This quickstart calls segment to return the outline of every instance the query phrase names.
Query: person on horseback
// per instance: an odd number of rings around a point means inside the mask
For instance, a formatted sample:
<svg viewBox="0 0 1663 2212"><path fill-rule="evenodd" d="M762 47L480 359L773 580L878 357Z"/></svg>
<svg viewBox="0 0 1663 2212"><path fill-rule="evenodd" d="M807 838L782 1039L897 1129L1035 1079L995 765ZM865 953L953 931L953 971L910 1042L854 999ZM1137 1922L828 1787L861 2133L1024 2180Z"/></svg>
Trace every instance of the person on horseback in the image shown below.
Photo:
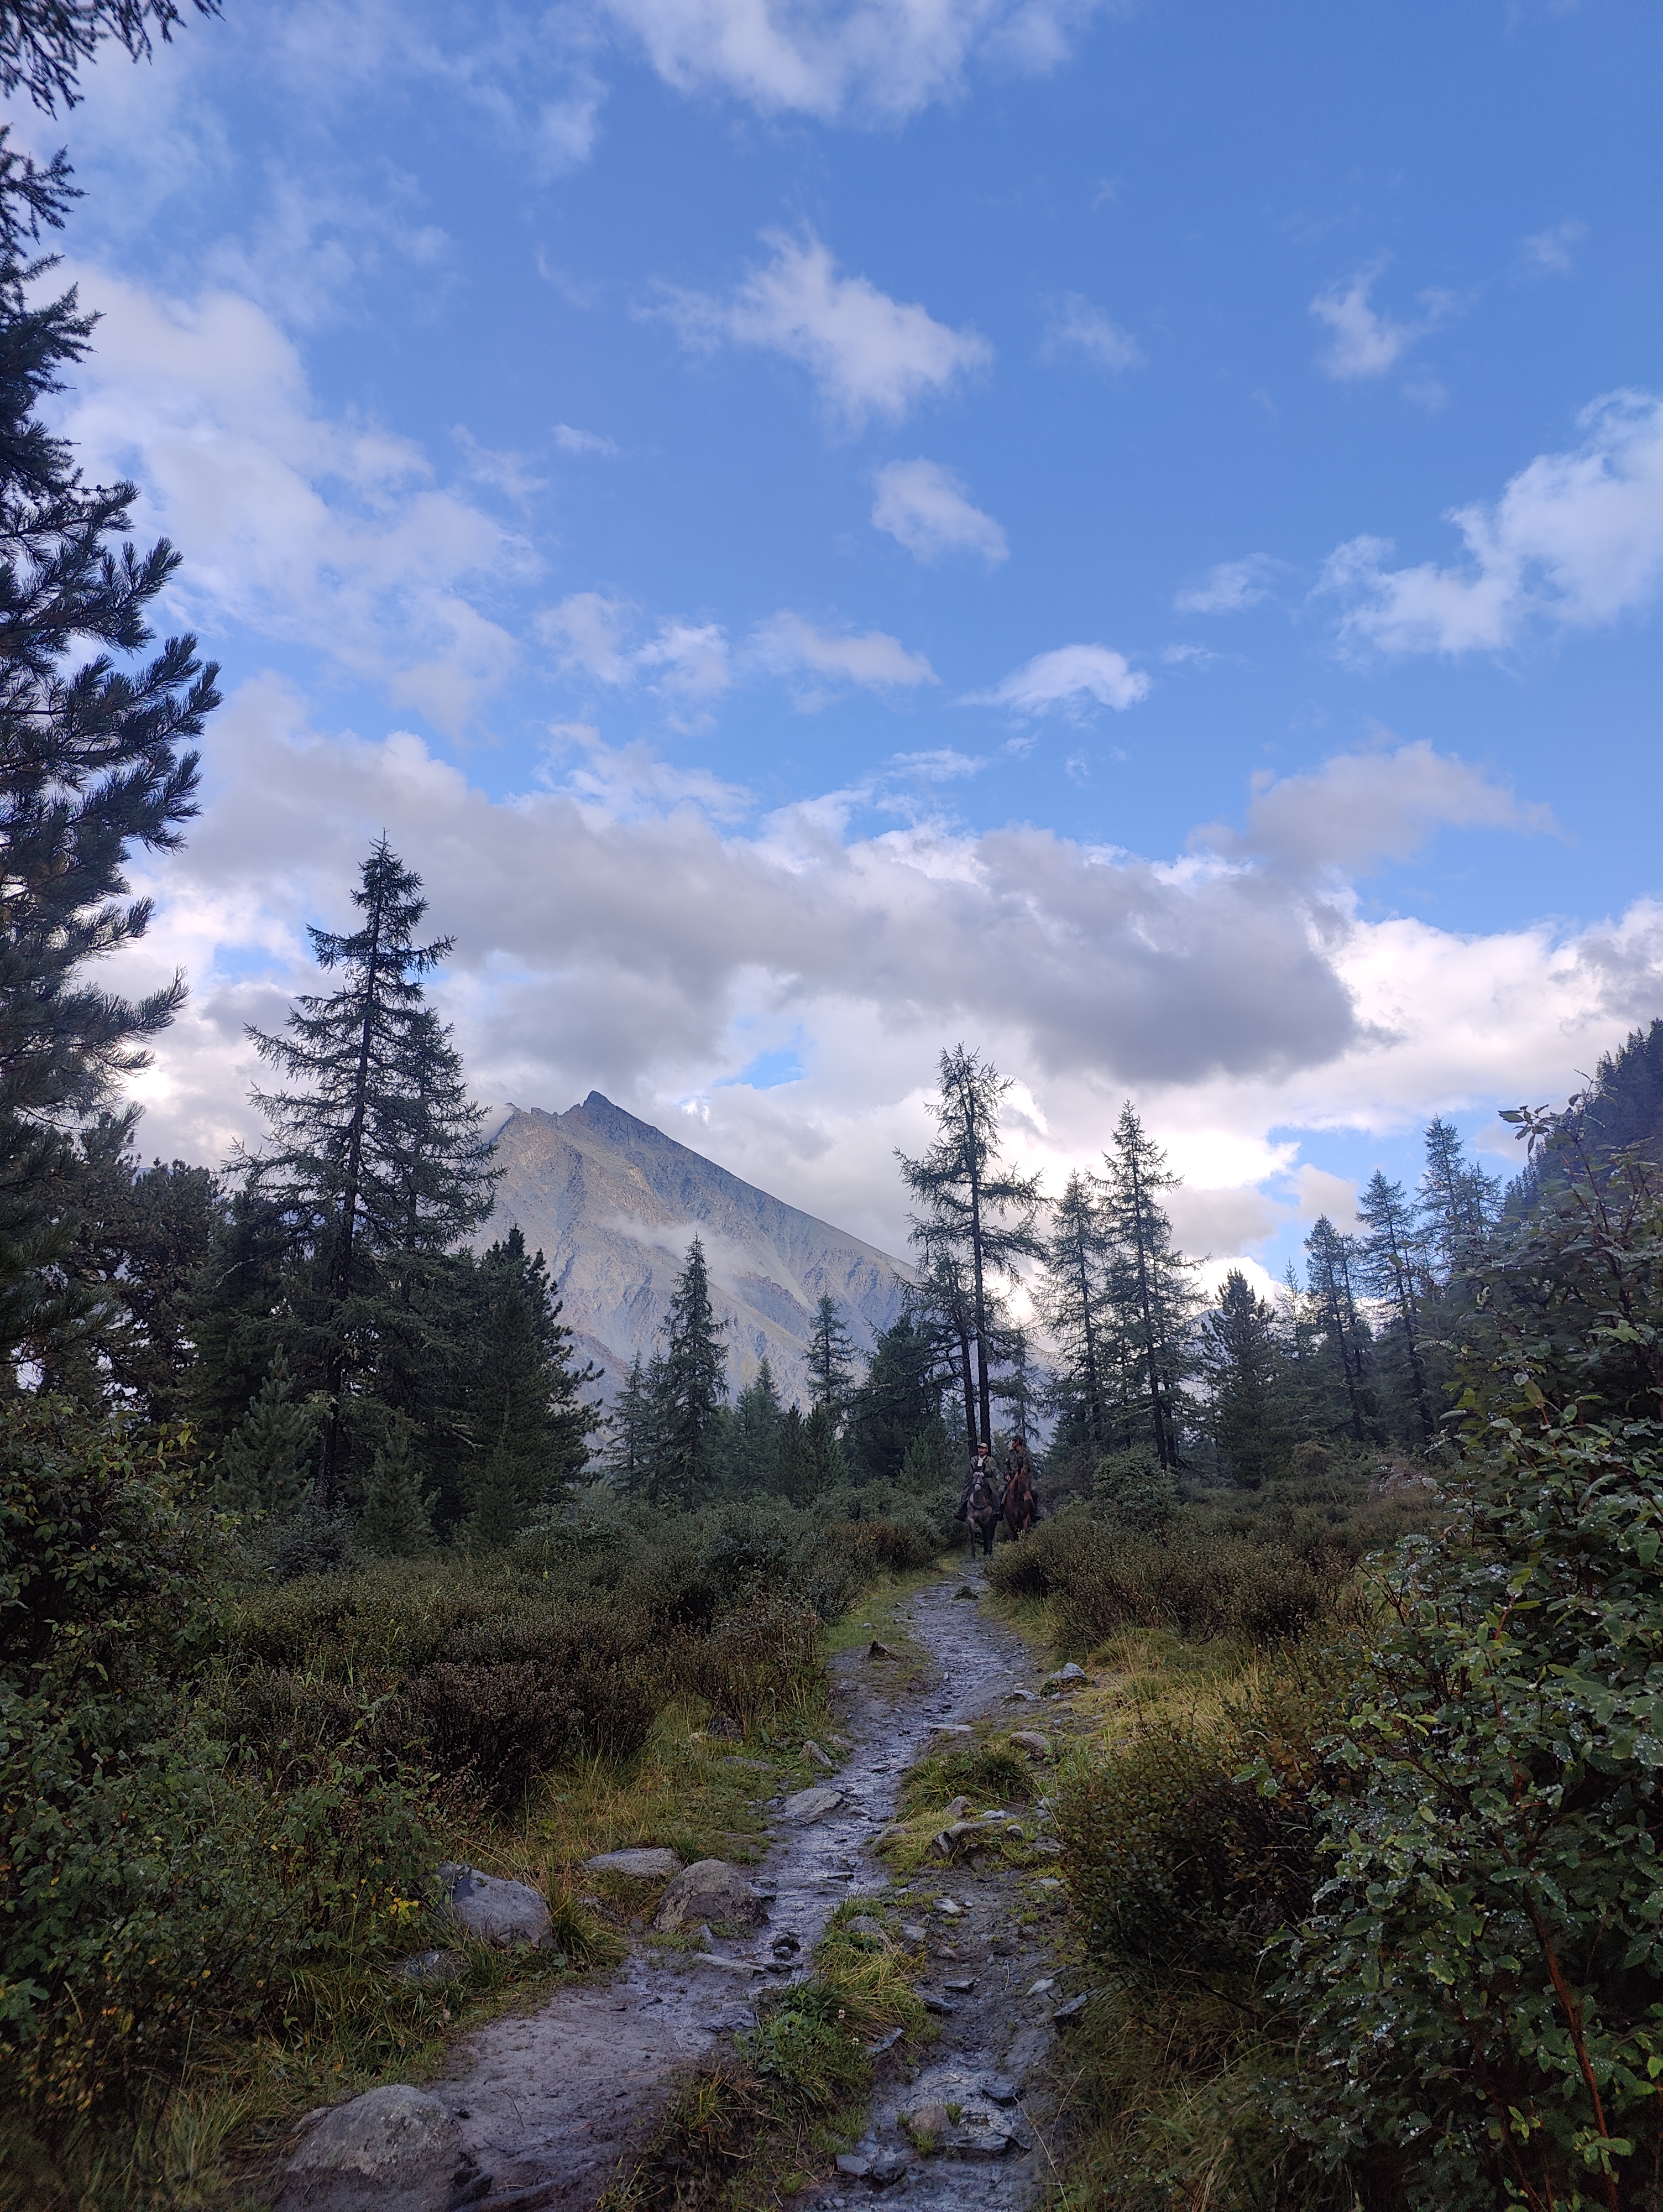
<svg viewBox="0 0 1663 2212"><path fill-rule="evenodd" d="M1023 1437L1017 1435L1007 1452L1002 1513L1010 1538L1014 1540L1035 1524L1038 1516L1037 1502L1033 1483L1033 1466Z"/></svg>
<svg viewBox="0 0 1663 2212"><path fill-rule="evenodd" d="M973 1550L977 1535L980 1535L984 1553L991 1555L994 1533L1001 1510L1001 1501L996 1467L987 1439L980 1440L967 1476L956 1517L969 1522Z"/></svg>

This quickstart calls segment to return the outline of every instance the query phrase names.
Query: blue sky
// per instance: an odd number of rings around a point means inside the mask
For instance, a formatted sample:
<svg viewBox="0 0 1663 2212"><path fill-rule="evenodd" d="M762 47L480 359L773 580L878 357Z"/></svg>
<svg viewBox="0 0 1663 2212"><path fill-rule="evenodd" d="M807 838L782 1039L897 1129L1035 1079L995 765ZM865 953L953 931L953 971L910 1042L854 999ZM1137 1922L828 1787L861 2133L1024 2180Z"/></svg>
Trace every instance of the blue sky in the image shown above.
<svg viewBox="0 0 1663 2212"><path fill-rule="evenodd" d="M1496 1143L1496 1104L1556 1095L1663 1000L1654 804L1656 601L1663 583L1663 436L1652 112L1663 25L1639 4L1207 8L964 0L792 9L725 0L609 0L547 9L228 5L143 66L101 62L70 118L14 117L31 146L67 143L87 192L64 250L105 326L63 415L96 469L128 471L185 556L175 608L225 664L230 702L208 746L208 809L188 854L156 873L160 920L137 967L188 966L194 1003L143 1083L153 1142L209 1156L246 1126L241 1022L276 1018L302 971L302 921L335 916L366 837L385 823L459 940L446 999L485 1095L561 1107L594 1085L792 1200L893 1243L900 1231L889 1150L914 1141L936 1050L964 1036L1017 1076L1015 1139L1057 1176L1097 1149L1128 1090L1185 1169L1194 1246L1271 1266L1377 1161L1402 1172L1432 1110Z"/></svg>

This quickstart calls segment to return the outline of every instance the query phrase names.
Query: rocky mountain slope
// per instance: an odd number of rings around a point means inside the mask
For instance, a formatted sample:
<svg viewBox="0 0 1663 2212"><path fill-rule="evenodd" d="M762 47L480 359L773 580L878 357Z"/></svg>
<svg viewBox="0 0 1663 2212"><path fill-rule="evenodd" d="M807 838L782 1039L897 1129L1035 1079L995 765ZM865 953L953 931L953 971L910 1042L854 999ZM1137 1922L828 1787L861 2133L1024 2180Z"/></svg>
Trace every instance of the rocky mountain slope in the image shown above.
<svg viewBox="0 0 1663 2212"><path fill-rule="evenodd" d="M517 1222L531 1247L543 1249L565 1304L562 1316L583 1352L606 1370L603 1395L613 1395L637 1351L650 1356L694 1233L703 1238L717 1314L728 1324L729 1384L737 1392L768 1356L784 1400L808 1402L805 1347L817 1299L827 1291L838 1302L846 1325L862 1350L899 1315L904 1270L883 1253L756 1188L593 1092L563 1115L513 1108L496 1138L496 1163L504 1171L485 1242Z"/></svg>

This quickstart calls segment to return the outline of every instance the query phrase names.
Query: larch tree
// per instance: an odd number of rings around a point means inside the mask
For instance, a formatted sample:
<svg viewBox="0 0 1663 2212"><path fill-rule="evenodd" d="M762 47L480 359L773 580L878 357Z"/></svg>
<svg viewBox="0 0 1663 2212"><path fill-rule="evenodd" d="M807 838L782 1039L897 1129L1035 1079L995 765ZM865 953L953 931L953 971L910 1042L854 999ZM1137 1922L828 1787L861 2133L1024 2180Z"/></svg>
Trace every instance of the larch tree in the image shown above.
<svg viewBox="0 0 1663 2212"><path fill-rule="evenodd" d="M148 612L179 564L165 538L141 555L128 542L134 484L85 485L67 442L52 435L36 411L87 352L96 318L81 310L75 290L43 299L36 288L57 263L34 251L42 227L59 228L74 189L62 154L44 168L12 150L0 131L0 1358L52 1360L88 1313L88 1297L61 1265L78 1228L86 1164L75 1134L115 1102L123 1079L147 1064L146 1042L169 1024L185 995L180 976L135 1000L97 987L89 968L145 935L152 902L132 897L124 870L130 849L174 850L196 809L198 755L191 746L218 700L215 667L200 663L191 635L173 636L148 663L130 665L153 641ZM69 88L78 46L66 25L74 10L33 9L0 20L0 84ZM70 39L68 76L51 76L53 37ZM94 653L76 665L70 655L91 644Z"/></svg>
<svg viewBox="0 0 1663 2212"><path fill-rule="evenodd" d="M451 1249L490 1214L495 1180L480 1109L467 1099L458 1054L425 1004L424 980L453 949L449 937L419 945L415 935L427 908L420 881L381 837L363 863L352 899L362 919L353 933L309 929L318 965L344 978L332 994L302 995L291 1012L286 1036L248 1030L263 1062L276 1070L288 1087L252 1094L271 1130L270 1145L248 1163L248 1182L283 1218L296 1246L309 1252L315 1270L310 1334L320 1364L325 1407L316 1476L319 1508L332 1513L339 1504L344 1440L357 1370L373 1361L385 1336L410 1327L410 1265Z"/></svg>
<svg viewBox="0 0 1663 2212"><path fill-rule="evenodd" d="M974 1402L968 1425L968 1447L991 1434L992 1334L996 1315L996 1278L1013 1279L1020 1258L1042 1259L1045 1248L1034 1226L1041 1200L1040 1176L1023 1175L998 1158L1001 1103L1011 1086L988 1061L961 1044L940 1055L938 1094L927 1106L938 1130L935 1142L916 1160L897 1152L904 1182L921 1210L912 1217L911 1239L920 1249L930 1271L940 1257L957 1262L962 1271L976 1357Z"/></svg>

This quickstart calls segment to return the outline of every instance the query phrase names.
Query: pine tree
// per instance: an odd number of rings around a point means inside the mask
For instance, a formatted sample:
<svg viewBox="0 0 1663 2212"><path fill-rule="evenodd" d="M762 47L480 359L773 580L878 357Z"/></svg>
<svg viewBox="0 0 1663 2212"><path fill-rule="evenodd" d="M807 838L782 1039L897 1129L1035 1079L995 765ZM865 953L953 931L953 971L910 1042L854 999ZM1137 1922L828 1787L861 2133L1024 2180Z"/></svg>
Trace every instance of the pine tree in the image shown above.
<svg viewBox="0 0 1663 2212"><path fill-rule="evenodd" d="M806 1358L815 1405L827 1407L835 1419L841 1417L849 1395L855 1361L854 1342L842 1321L836 1301L828 1293L821 1294L808 1343Z"/></svg>
<svg viewBox="0 0 1663 2212"><path fill-rule="evenodd" d="M12 151L0 131L0 1360L52 1359L89 1306L61 1264L76 1235L86 1164L72 1139L76 1127L112 1103L122 1079L148 1063L143 1043L168 1025L185 995L180 976L134 1001L96 987L89 963L143 937L152 902L131 897L124 869L130 848L172 851L195 811L198 755L188 748L218 702L215 667L200 664L192 636L173 637L146 665L118 665L152 642L147 614L179 563L165 539L141 556L128 544L134 485L85 486L69 448L36 417L39 402L63 388L62 369L85 356L96 318L81 312L75 291L38 301L35 288L57 261L33 252L42 225L59 228L74 189L62 154L44 169ZM79 44L66 9L9 9L0 25L0 80L67 92ZM77 667L69 656L86 640L100 649Z"/></svg>
<svg viewBox="0 0 1663 2212"><path fill-rule="evenodd" d="M1401 1184L1390 1181L1376 1169L1358 1202L1357 1212L1368 1232L1357 1247L1358 1279L1366 1291L1388 1304L1401 1332L1420 1441L1430 1442L1435 1427L1420 1342L1419 1279L1423 1265L1417 1228Z"/></svg>
<svg viewBox="0 0 1663 2212"><path fill-rule="evenodd" d="M310 1459L318 1424L318 1408L301 1401L280 1347L273 1356L269 1371L241 1422L218 1455L214 1483L215 1502L223 1510L247 1517L278 1520L296 1511L306 1494Z"/></svg>
<svg viewBox="0 0 1663 2212"><path fill-rule="evenodd" d="M710 1297L707 1269L701 1240L695 1235L671 1299L656 1393L659 1443L658 1459L649 1494L653 1504L670 1504L688 1510L701 1502L713 1485L716 1471L711 1438L718 1411L726 1394L725 1358L722 1340L725 1325L716 1321Z"/></svg>
<svg viewBox="0 0 1663 2212"><path fill-rule="evenodd" d="M374 1557L417 1557L432 1548L432 1493L423 1495L421 1468L409 1425L400 1420L374 1454L355 1534L360 1546Z"/></svg>
<svg viewBox="0 0 1663 2212"><path fill-rule="evenodd" d="M1053 1209L1039 1292L1039 1308L1061 1359L1053 1393L1060 1411L1077 1410L1078 1423L1089 1444L1101 1450L1108 1441L1106 1352L1111 1324L1106 1313L1109 1238L1100 1196L1092 1180L1075 1171Z"/></svg>
<svg viewBox="0 0 1663 2212"><path fill-rule="evenodd" d="M847 1485L847 1467L831 1407L826 1402L816 1402L803 1425L803 1449L799 1491L795 1493L799 1503L812 1504Z"/></svg>
<svg viewBox="0 0 1663 2212"><path fill-rule="evenodd" d="M969 1449L991 1434L991 1333L994 1320L993 1277L1012 1277L1017 1259L1042 1257L1044 1248L1033 1226L1041 1201L1040 1176L1025 1176L998 1158L1000 1103L1011 1086L990 1063L962 1045L940 1055L938 1096L928 1104L939 1134L919 1160L896 1153L907 1188L926 1210L912 1218L911 1237L931 1268L943 1256L962 1267L976 1351L975 1395L968 1422Z"/></svg>
<svg viewBox="0 0 1663 2212"><path fill-rule="evenodd" d="M1004 1371L992 1384L993 1394L1010 1412L1011 1434L1027 1442L1035 1436L1041 1399L1051 1395L1049 1377L1035 1374L1028 1329L1006 1322L997 1337L1000 1364Z"/></svg>
<svg viewBox="0 0 1663 2212"><path fill-rule="evenodd" d="M1166 1166L1164 1152L1147 1137L1135 1107L1126 1101L1104 1164L1103 1216L1114 1252L1110 1291L1124 1346L1120 1366L1129 1401L1139 1407L1160 1468L1168 1473L1181 1464L1180 1391L1189 1365L1186 1340L1197 1301L1192 1264L1179 1252L1160 1196L1180 1180Z"/></svg>
<svg viewBox="0 0 1663 2212"><path fill-rule="evenodd" d="M1240 1269L1228 1273L1217 1308L1202 1322L1201 1364L1209 1386L1209 1420L1215 1445L1229 1478L1243 1488L1256 1491L1284 1464L1292 1442L1275 1311L1253 1290Z"/></svg>
<svg viewBox="0 0 1663 2212"><path fill-rule="evenodd" d="M295 1245L311 1255L310 1333L326 1401L317 1476L321 1502L331 1511L339 1500L351 1395L385 1334L413 1324L412 1269L457 1243L489 1214L494 1177L479 1109L466 1099L458 1054L425 1005L423 980L453 949L450 938L417 945L414 934L426 910L419 877L405 867L383 836L370 851L352 896L363 924L349 934L309 929L319 966L347 978L332 994L300 997L282 1037L249 1030L258 1054L294 1087L252 1094L273 1133L269 1148L248 1164L249 1183L283 1215Z"/></svg>

